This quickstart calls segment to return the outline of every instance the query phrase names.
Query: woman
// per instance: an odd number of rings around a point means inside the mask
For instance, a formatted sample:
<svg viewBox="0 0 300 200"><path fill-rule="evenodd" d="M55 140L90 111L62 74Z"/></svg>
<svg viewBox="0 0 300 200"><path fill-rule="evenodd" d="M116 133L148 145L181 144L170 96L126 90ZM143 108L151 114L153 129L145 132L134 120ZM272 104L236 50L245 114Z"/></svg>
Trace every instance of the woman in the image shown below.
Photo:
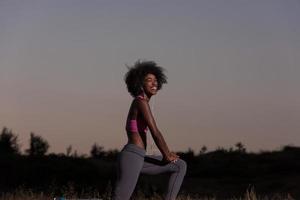
<svg viewBox="0 0 300 200"><path fill-rule="evenodd" d="M128 142L123 148L118 156L117 163L117 178L113 194L113 200L128 200L132 194L136 185L140 173L151 174L169 173L170 175L168 186L163 198L166 200L175 200L178 193L186 172L186 163L174 153L170 151L161 133L157 127L149 106L149 101L152 96L157 94L157 91L161 89L163 84L167 82L167 77L163 74L164 69L160 67L153 61L145 61L143 62L137 61L133 67L129 67L129 71L125 74L125 80L129 93L134 97L129 110L126 123L126 129L128 138ZM147 136L146 131L149 128L154 141L163 156L146 156L146 146Z"/></svg>

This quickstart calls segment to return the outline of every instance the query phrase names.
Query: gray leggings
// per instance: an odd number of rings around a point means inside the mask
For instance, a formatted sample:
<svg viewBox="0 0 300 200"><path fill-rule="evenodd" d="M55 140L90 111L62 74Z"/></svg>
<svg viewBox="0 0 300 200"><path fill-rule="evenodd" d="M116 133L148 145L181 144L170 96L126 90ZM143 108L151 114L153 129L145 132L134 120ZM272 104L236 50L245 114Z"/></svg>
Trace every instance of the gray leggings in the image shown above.
<svg viewBox="0 0 300 200"><path fill-rule="evenodd" d="M187 166L185 161L179 158L175 163L161 164L162 156L145 156L146 150L134 144L126 144L123 148L118 156L117 163L117 177L115 185L112 196L112 200L129 200L135 188L140 173L153 175L168 172L170 173L169 183L164 195L164 200L175 200L185 175Z"/></svg>

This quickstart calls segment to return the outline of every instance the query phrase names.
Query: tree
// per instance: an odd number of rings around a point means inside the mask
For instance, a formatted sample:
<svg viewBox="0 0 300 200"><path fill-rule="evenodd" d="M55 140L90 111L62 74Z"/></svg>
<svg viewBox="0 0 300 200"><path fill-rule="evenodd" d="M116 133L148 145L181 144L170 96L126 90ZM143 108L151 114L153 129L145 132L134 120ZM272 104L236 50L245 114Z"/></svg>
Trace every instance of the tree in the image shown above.
<svg viewBox="0 0 300 200"><path fill-rule="evenodd" d="M92 147L91 151L90 152L91 156L94 158L100 158L105 156L105 152L103 147L98 145L98 144L95 143Z"/></svg>
<svg viewBox="0 0 300 200"><path fill-rule="evenodd" d="M199 153L202 154L203 154L207 151L207 147L205 145L203 146L202 146Z"/></svg>
<svg viewBox="0 0 300 200"><path fill-rule="evenodd" d="M117 149L110 149L112 150L108 150L106 153L106 159L112 161L116 159L119 152Z"/></svg>
<svg viewBox="0 0 300 200"><path fill-rule="evenodd" d="M66 156L71 156L72 149L72 145L69 145L66 150Z"/></svg>
<svg viewBox="0 0 300 200"><path fill-rule="evenodd" d="M49 146L48 142L40 136L38 136L33 133L31 133L30 136L30 148L25 151L31 156L41 156L45 155L48 150Z"/></svg>
<svg viewBox="0 0 300 200"><path fill-rule="evenodd" d="M18 141L17 143L17 136L12 133L12 130L8 130L5 126L2 130L0 137L0 154L18 154L20 153Z"/></svg>
<svg viewBox="0 0 300 200"><path fill-rule="evenodd" d="M178 154L181 158L188 162L193 162L195 158L195 155L193 149L192 149L189 147L187 152L180 154Z"/></svg>
<svg viewBox="0 0 300 200"><path fill-rule="evenodd" d="M245 153L246 151L246 149L244 145L240 142L238 142L238 144L237 142L235 146L237 147L237 151L241 153Z"/></svg>

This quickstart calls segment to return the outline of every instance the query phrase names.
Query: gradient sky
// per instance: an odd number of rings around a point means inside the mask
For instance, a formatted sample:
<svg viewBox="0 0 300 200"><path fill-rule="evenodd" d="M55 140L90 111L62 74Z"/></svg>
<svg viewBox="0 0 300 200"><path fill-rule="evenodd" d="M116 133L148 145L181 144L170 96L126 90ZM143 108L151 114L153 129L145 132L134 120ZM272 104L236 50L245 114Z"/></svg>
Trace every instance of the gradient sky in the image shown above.
<svg viewBox="0 0 300 200"><path fill-rule="evenodd" d="M40 135L49 141L50 147L49 152L66 152L66 147L70 145L80 153L88 154L92 145L97 143L107 149L120 148L126 143L125 122L131 98L127 92L123 77L127 70L126 65L131 65L138 59L154 60L167 70L168 82L150 104L154 104L154 113L157 124L172 151L186 151L189 147L198 152L204 144L211 150L221 147L228 148L241 141L249 151L276 150L287 144L300 145L300 1L296 0L231 0L221 1L217 0L189 1L174 0L164 1L121 1L44 0L28 1L0 0L0 128L6 126L18 135L22 150L28 148L30 132Z"/></svg>

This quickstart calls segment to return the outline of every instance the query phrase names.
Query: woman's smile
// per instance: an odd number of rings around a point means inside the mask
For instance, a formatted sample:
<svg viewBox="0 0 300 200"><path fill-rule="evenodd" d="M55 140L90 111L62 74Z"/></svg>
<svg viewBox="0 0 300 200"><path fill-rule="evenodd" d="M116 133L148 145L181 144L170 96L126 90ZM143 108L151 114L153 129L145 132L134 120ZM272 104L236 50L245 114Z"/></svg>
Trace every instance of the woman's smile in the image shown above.
<svg viewBox="0 0 300 200"><path fill-rule="evenodd" d="M150 74L146 75L146 76L144 80L144 86L146 90L146 92L151 93L149 94L153 95L157 93L157 80L155 76L156 75Z"/></svg>

